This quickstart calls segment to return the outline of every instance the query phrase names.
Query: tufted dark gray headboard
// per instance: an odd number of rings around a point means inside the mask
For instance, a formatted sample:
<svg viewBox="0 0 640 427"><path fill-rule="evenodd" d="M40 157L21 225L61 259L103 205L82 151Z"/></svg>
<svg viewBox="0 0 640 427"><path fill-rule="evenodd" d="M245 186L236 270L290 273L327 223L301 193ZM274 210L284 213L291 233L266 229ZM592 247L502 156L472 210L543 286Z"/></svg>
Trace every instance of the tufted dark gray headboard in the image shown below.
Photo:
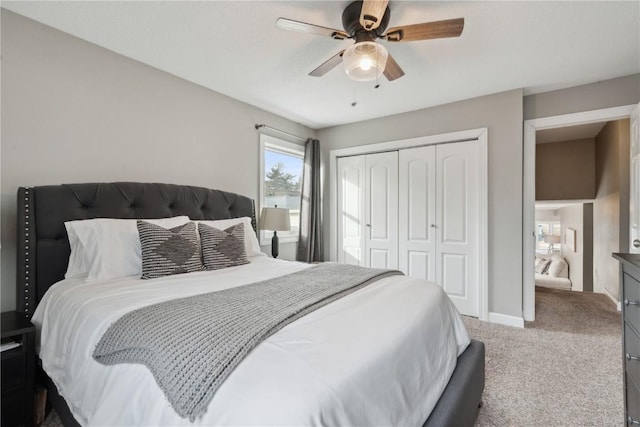
<svg viewBox="0 0 640 427"><path fill-rule="evenodd" d="M21 187L18 191L17 270L17 309L30 318L37 304L50 286L64 278L70 253L70 248L64 222L72 220L98 218L161 218L182 215L186 215L193 219L215 220L251 216L254 230L256 229L254 201L247 197L232 193L198 187L168 184L121 182L117 183L94 183L41 186L29 188Z"/></svg>

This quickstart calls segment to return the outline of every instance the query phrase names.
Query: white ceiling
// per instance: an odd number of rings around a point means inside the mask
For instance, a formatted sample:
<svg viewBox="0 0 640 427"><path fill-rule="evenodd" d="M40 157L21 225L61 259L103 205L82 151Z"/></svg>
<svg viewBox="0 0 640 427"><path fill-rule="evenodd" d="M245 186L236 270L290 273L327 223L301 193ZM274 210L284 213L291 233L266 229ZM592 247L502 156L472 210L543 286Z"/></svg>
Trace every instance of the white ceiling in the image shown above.
<svg viewBox="0 0 640 427"><path fill-rule="evenodd" d="M602 129L607 122L600 122L598 123L593 123L581 125L563 127L550 129L540 130L536 132L536 144L558 142L594 138Z"/></svg>
<svg viewBox="0 0 640 427"><path fill-rule="evenodd" d="M383 79L380 88L374 89L372 83L354 83L339 66L322 78L308 77L308 72L351 43L277 29L274 24L279 16L342 30L340 14L349 1L227 1L193 2L188 1L38 2L1 2L3 7L116 52L229 96L314 128L320 128L404 112L517 88L524 88L526 93L534 93L622 76L640 72L640 2L589 1L585 2L538 1L494 2L412 2L391 0L391 26L461 17L465 17L465 28L461 38L435 40L388 45L390 52L406 73L405 77L390 83ZM354 96L358 103L356 107L351 106Z"/></svg>

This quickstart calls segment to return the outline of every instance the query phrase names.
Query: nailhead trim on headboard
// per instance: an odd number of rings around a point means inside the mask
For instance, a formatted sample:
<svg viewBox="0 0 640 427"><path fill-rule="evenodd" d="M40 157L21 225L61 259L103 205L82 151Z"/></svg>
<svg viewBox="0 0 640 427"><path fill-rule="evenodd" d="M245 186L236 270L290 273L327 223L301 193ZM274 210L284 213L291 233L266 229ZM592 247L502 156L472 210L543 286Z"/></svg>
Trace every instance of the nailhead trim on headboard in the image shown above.
<svg viewBox="0 0 640 427"><path fill-rule="evenodd" d="M22 273L24 282L23 283L24 288L23 295L23 305L22 310L26 318L30 318L33 305L30 299L31 297L29 280L31 275L30 266L31 257L30 254L31 228L31 211L30 188L25 186L23 195L24 205L23 211L24 219L24 244L22 249L24 260L23 272Z"/></svg>
<svg viewBox="0 0 640 427"><path fill-rule="evenodd" d="M256 231L255 206L252 199L238 194L198 187L168 184L120 182L116 183L101 183L69 184L18 188L17 231L16 310L30 318L43 295L50 286L64 277L70 252L64 221L105 217L116 218L157 218L181 215L187 215L194 219L224 219L251 215L252 225Z"/></svg>

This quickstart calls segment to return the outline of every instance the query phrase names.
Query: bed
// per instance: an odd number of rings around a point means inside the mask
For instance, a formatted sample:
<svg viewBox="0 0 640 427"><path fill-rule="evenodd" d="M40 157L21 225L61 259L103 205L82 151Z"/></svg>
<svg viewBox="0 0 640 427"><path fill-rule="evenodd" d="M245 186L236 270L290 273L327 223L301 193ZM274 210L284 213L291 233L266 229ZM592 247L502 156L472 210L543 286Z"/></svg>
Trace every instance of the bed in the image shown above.
<svg viewBox="0 0 640 427"><path fill-rule="evenodd" d="M205 416L194 422L200 424L396 424L401 420L405 424L442 425L473 425L484 388L484 344L467 338L455 317L444 315L444 326L418 322L416 328L449 329L450 333L436 335L432 343L397 331L415 327L404 323L410 316L401 317L415 299L410 292L432 293L435 299L426 317L450 310L451 305L437 288L422 281L388 277L310 314L277 332L253 350L216 393ZM64 307L85 306L85 311L96 312L95 307L108 305L113 299L124 300L125 290L144 282L125 278L98 289L78 279L64 279L70 252L64 221L97 218L166 218L183 214L196 221L248 217L255 231L254 203L250 198L231 193L197 187L163 184L127 183L102 183L19 188L18 196L18 309L31 319L37 305L44 299L40 319L41 343L57 341L50 336L61 335L63 340L75 339L84 351L73 351L66 360L58 345L40 345L39 379L49 390L49 401L66 425L93 424L109 421L130 424L192 424L187 420L171 413L145 367L135 364L91 368L90 353L92 328L82 326L100 321L94 329L103 328L120 314L105 310L104 318L74 319ZM172 294L178 282L193 295L199 295L206 283L246 284L270 271L276 276L305 266L256 256L250 264L213 273L225 278L213 280L205 273L191 273L188 282L173 276L157 281ZM443 367L429 371L430 363L421 363L422 355L404 352L405 347L422 341L424 347L433 346L438 340L447 340L450 351L454 352L452 362L443 362L445 349L434 359ZM335 347L315 348L314 358L305 360L288 347L309 339L329 338ZM312 375L320 376L319 381L309 381L296 373L295 362L316 360ZM376 315L365 319L363 333L349 332L366 315L357 308L374 310ZM448 371L433 382L442 384L424 388L430 377ZM108 418L114 407L127 415L123 418ZM380 350L370 344L380 337L385 338ZM408 293L396 290L398 300L387 291L405 286ZM363 338L369 329L377 331L378 337ZM355 335L361 345L349 347ZM292 402L286 411L282 411L282 402ZM83 299L80 289L92 297ZM448 335L459 334L453 343ZM86 377L93 379L86 384L80 379ZM289 369L297 374L284 377ZM86 301L98 300L94 307ZM288 350L286 357L277 351ZM234 268L243 273L232 275ZM370 360L368 371L363 365ZM133 306L139 303L132 296Z"/></svg>

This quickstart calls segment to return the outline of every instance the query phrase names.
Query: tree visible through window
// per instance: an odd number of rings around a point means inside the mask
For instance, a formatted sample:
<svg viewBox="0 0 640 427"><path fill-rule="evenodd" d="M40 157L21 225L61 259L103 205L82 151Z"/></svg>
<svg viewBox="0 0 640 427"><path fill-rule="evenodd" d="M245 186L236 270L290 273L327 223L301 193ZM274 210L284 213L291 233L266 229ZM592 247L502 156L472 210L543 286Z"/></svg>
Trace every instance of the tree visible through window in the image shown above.
<svg viewBox="0 0 640 427"><path fill-rule="evenodd" d="M274 165L271 168L266 174L265 185L266 197L272 197L282 195L299 196L301 187L301 176L286 172L284 163L279 162Z"/></svg>
<svg viewBox="0 0 640 427"><path fill-rule="evenodd" d="M263 163L262 167L263 173L261 207L273 207L288 208L290 213L291 232L278 232L281 242L297 240L299 225L299 220L301 201L301 191L304 160L304 148L300 145L289 143L263 134L261 138L263 150ZM266 238L270 239L271 232L268 236L262 235L263 244L267 244Z"/></svg>

